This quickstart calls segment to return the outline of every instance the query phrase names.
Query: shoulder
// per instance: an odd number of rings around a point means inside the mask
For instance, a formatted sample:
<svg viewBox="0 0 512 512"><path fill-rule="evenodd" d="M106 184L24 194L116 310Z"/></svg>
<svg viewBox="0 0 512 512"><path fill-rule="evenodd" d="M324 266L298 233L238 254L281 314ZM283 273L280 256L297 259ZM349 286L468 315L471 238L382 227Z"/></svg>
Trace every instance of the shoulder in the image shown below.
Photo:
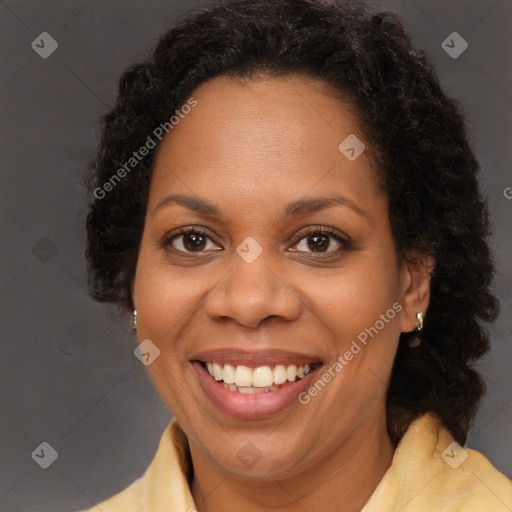
<svg viewBox="0 0 512 512"><path fill-rule="evenodd" d="M150 465L142 476L119 493L103 502L97 504L84 512L151 512L159 510L194 510L194 506L188 483L190 467L189 462L187 439L181 428L174 419L163 434L156 453Z"/></svg>
<svg viewBox="0 0 512 512"><path fill-rule="evenodd" d="M446 493L450 488L453 495L454 505L459 506L453 510L465 511L482 510L490 512L512 511L512 483L506 476L496 469L484 455L477 451L470 449L465 449L453 441L439 454L444 463L440 475L445 481Z"/></svg>
<svg viewBox="0 0 512 512"><path fill-rule="evenodd" d="M392 463L381 482L362 512L381 512L399 510L403 512L473 512L510 512L512 508L512 482L501 473L479 452L465 448L456 443L450 433L434 414L426 414L413 422L397 447Z"/></svg>

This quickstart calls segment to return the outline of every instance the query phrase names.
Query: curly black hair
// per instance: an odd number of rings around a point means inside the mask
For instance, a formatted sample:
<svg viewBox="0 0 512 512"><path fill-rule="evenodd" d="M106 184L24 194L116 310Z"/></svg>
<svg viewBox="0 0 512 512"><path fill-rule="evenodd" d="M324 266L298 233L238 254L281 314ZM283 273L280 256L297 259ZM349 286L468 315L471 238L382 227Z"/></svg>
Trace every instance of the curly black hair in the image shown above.
<svg viewBox="0 0 512 512"><path fill-rule="evenodd" d="M412 420L427 411L435 412L462 445L486 386L472 366L488 349L489 341L483 323L496 319L499 304L490 289L494 268L486 238L489 234L487 207L477 184L478 165L468 141L460 105L444 95L434 71L423 54L413 47L399 17L392 13L375 13L363 6L349 3L306 0L233 0L208 5L175 24L162 36L147 60L126 70L120 80L116 105L104 118L103 134L89 179L90 201L87 222L87 254L91 295L96 299L132 308L130 285L134 275L144 223L156 144L148 156L127 169L126 164L158 126L163 126L185 104L199 85L217 76L249 78L261 73L273 76L299 74L323 80L338 89L357 111L383 190L388 197L390 221L399 259L416 254L431 256L436 263L431 276L431 299L420 347L413 348L407 343L411 334L402 334L391 377L387 401L388 430L394 442L398 442Z"/></svg>

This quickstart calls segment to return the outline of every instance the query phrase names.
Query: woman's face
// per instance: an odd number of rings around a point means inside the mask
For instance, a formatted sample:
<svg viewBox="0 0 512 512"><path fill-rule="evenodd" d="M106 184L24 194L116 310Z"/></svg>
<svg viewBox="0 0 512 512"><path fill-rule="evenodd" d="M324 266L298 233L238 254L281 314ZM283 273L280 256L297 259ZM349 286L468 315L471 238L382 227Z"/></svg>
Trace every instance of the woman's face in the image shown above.
<svg viewBox="0 0 512 512"><path fill-rule="evenodd" d="M413 271L398 262L393 243L386 197L378 188L375 170L356 119L325 83L296 76L245 81L226 78L211 79L192 94L198 103L163 140L156 159L133 291L134 304L138 312L138 338L151 340L162 352L147 368L157 388L188 436L193 456L206 458L225 471L257 477L288 475L314 466L376 433L384 436L386 392L400 332L414 330L418 299Z"/></svg>

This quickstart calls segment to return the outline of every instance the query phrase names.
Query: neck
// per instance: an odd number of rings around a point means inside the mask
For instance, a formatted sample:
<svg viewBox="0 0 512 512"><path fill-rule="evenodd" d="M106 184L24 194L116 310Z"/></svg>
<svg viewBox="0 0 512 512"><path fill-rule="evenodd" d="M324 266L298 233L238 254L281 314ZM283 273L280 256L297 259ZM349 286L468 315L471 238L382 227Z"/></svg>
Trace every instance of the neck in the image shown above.
<svg viewBox="0 0 512 512"><path fill-rule="evenodd" d="M194 468L194 479L191 487L193 496L198 512L229 512L243 510L247 512L271 510L295 511L314 510L339 510L345 512L358 512L363 508L392 462L394 447L387 433L385 415L376 422L366 421L364 425L360 425L346 441L332 451L314 466L291 476L274 476L269 474L268 479L248 479L222 470L191 446L192 457Z"/></svg>

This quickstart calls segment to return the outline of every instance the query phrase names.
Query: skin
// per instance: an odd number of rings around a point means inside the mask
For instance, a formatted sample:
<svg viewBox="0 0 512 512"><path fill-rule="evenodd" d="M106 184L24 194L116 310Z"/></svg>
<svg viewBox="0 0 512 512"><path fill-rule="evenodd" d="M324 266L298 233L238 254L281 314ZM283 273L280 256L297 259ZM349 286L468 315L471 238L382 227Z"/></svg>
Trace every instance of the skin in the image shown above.
<svg viewBox="0 0 512 512"><path fill-rule="evenodd" d="M325 510L360 511L391 464L394 448L387 433L385 410L386 393L400 333L412 331L417 326L416 313L427 311L429 296L428 265L399 262L393 244L386 197L378 186L368 144L362 155L350 162L337 148L350 133L366 141L353 111L327 83L300 76L262 77L246 80L222 77L211 80L193 92L198 105L167 135L159 148L151 184L146 220L132 292L138 315L138 339L152 339L162 353L148 369L154 384L188 436L194 471L191 487L198 511ZM257 349L276 348L314 355L327 369L347 350L360 333L377 321L396 302L403 308L308 405L297 404L268 418L242 421L220 411L204 392L188 359L200 350L220 348ZM285 206L300 199L329 197L342 195L347 204L331 204L313 212L285 215ZM171 193L201 198L215 204L220 212L214 216L171 202L158 207ZM346 248L331 237L326 252L315 251L308 242L321 226L351 240ZM202 227L208 237L201 251L185 252L190 236L173 236L185 226ZM235 252L238 245L250 235L264 250L250 265ZM236 454L251 442L262 456L251 468L246 467Z"/></svg>

